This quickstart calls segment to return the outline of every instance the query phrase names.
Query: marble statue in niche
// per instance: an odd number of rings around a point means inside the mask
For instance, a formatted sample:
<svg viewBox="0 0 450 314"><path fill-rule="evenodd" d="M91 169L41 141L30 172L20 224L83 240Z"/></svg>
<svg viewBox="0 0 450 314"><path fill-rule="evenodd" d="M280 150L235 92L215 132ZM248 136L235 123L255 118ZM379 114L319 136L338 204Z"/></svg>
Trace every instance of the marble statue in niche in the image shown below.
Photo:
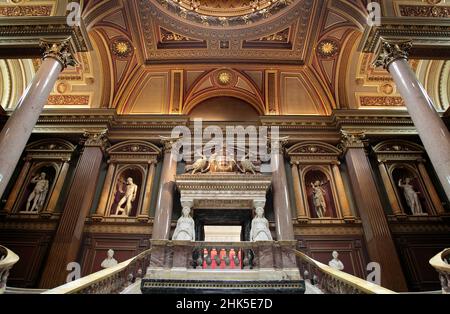
<svg viewBox="0 0 450 314"><path fill-rule="evenodd" d="M184 206L182 212L182 217L180 217L177 223L177 225L173 235L172 240L177 241L195 241L195 224L194 220L190 215L191 210L190 207Z"/></svg>
<svg viewBox="0 0 450 314"><path fill-rule="evenodd" d="M326 191L323 187L324 183L320 181L314 181L316 182L311 182L312 189L312 193L314 208L318 218L324 218L327 211L327 206L325 198Z"/></svg>
<svg viewBox="0 0 450 314"><path fill-rule="evenodd" d="M133 181L133 177L132 179L131 177L127 179L126 186L125 194L119 202L117 206L117 215L123 215L128 217L133 207L133 203L136 199L136 198L138 187Z"/></svg>
<svg viewBox="0 0 450 314"><path fill-rule="evenodd" d="M118 265L118 261L114 258L114 254L115 254L114 250L110 249L107 253L107 258L101 263L101 267L105 269L113 267L117 265Z"/></svg>
<svg viewBox="0 0 450 314"><path fill-rule="evenodd" d="M36 185L28 198L26 208L26 212L38 212L43 209L44 204L49 190L49 182L47 179L47 173L43 172L35 177L29 182Z"/></svg>
<svg viewBox="0 0 450 314"><path fill-rule="evenodd" d="M337 270L342 271L346 268L345 267L341 260L339 260L339 253L336 251L335 250L332 254L333 259L329 262L329 266L334 269Z"/></svg>
<svg viewBox="0 0 450 314"><path fill-rule="evenodd" d="M264 209L261 207L257 207L256 210L256 215L252 222L250 234L250 237L251 241L255 242L260 241L271 241L273 240L269 227L269 221L265 218L264 213Z"/></svg>
<svg viewBox="0 0 450 314"><path fill-rule="evenodd" d="M412 180L411 178L407 177L404 181L400 179L398 183L398 186L402 189L408 206L414 215L423 215L425 214L422 207L419 197L420 192L416 192L414 189L413 185L411 184Z"/></svg>

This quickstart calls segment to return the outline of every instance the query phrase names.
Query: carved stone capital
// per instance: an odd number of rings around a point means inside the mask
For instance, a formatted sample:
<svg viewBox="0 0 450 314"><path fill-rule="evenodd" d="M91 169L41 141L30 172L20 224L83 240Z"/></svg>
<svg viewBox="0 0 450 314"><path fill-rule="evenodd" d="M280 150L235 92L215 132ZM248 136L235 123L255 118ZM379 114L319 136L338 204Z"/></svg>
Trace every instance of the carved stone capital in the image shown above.
<svg viewBox="0 0 450 314"><path fill-rule="evenodd" d="M163 146L162 151L163 149L163 153L171 153L174 146L175 145L181 140L183 139L179 137L177 138L169 138L161 137L161 142Z"/></svg>
<svg viewBox="0 0 450 314"><path fill-rule="evenodd" d="M93 132L85 131L83 140L80 142L86 147L99 147L103 149L101 150L107 150L105 149L109 146L109 142L107 136L107 130L103 130L105 131L97 132Z"/></svg>
<svg viewBox="0 0 450 314"><path fill-rule="evenodd" d="M41 39L40 46L43 51L42 58L44 60L48 58L51 58L56 60L62 64L63 68L65 68L68 66L74 66L78 63L75 58L73 53L70 48L69 40L66 40L58 42L54 42Z"/></svg>
<svg viewBox="0 0 450 314"><path fill-rule="evenodd" d="M345 151L350 148L365 148L365 144L364 139L365 141L366 136L364 131L351 131L341 130L342 139L341 140L341 148Z"/></svg>
<svg viewBox="0 0 450 314"><path fill-rule="evenodd" d="M390 41L382 40L374 61L373 64L376 67L382 67L388 71L390 65L394 62L400 59L408 60L409 56L409 52L413 46L411 41L396 42Z"/></svg>
<svg viewBox="0 0 450 314"><path fill-rule="evenodd" d="M284 154L286 150L286 148L289 143L289 141L290 137L279 137L275 138L268 138L268 146L270 149L271 154L275 153L275 152L279 154Z"/></svg>

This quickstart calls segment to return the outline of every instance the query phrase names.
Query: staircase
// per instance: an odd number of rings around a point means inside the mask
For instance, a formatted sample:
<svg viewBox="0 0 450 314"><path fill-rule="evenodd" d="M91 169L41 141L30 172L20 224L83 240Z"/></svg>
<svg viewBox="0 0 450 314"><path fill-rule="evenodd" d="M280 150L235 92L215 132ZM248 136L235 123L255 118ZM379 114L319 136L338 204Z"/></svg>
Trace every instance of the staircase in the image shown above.
<svg viewBox="0 0 450 314"><path fill-rule="evenodd" d="M23 289L6 288L6 279L10 269L19 259L15 254L0 245L0 270L3 280L0 292L12 294L35 294L39 293L46 294L142 294L145 289L144 285L146 281L164 278L163 273L152 267L152 258L155 259L155 246L151 249L142 253L135 257L112 268L103 270L80 279L48 291ZM291 253L297 257L299 271L304 275L301 281L305 287L301 293L310 294L396 294L394 292L343 272L335 270L330 267L312 259L301 252L292 249ZM430 263L438 272L442 283L442 293L449 294L450 280L450 248L431 258ZM211 269L212 263L205 268L202 261L202 268L196 271L205 273L207 278L212 278L217 283L212 275L224 274L228 279L232 273L240 270ZM195 243L194 248L209 246L202 243ZM245 270L242 270L241 275L245 275ZM254 269L246 272L258 271ZM439 292L429 292L435 294Z"/></svg>

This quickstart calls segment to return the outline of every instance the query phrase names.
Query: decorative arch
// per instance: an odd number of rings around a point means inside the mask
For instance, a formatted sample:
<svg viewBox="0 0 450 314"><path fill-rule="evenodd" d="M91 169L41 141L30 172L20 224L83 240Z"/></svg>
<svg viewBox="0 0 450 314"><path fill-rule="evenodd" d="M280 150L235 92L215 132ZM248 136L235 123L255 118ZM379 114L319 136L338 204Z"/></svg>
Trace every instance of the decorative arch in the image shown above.
<svg viewBox="0 0 450 314"><path fill-rule="evenodd" d="M195 106L208 99L216 97L228 96L240 99L248 103L261 115L265 115L268 111L265 107L263 98L255 84L244 74L236 70L228 68L221 68L207 73L199 79L187 93L186 100L182 109L183 114L189 114Z"/></svg>
<svg viewBox="0 0 450 314"><path fill-rule="evenodd" d="M421 156L425 153L425 149L421 145L411 142L403 140L388 140L380 143L373 147L374 152L378 155L381 154L401 154L416 155Z"/></svg>
<svg viewBox="0 0 450 314"><path fill-rule="evenodd" d="M322 142L310 141L299 143L291 147L287 150L287 154L293 159L300 161L306 161L308 160L316 162L323 163L337 162L338 158L343 153L339 149L334 146L327 143Z"/></svg>
<svg viewBox="0 0 450 314"><path fill-rule="evenodd" d="M161 155L161 149L155 145L151 143L144 141L134 140L136 141L128 141L119 143L110 147L107 151L110 156L110 160L113 162L119 162L124 161L130 163L139 163L145 161L151 160L155 160L157 156Z"/></svg>

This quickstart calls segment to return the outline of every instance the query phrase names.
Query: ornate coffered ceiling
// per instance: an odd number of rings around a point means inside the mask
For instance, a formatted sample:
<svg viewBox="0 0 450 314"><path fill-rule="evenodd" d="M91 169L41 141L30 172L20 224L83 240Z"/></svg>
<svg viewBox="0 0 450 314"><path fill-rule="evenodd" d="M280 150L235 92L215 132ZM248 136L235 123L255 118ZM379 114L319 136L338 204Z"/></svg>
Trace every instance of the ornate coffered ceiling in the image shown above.
<svg viewBox="0 0 450 314"><path fill-rule="evenodd" d="M387 71L372 68L370 49L363 52L357 49L364 38L367 12L365 0L120 0L83 0L83 15L93 47L91 52L78 54L79 66L64 70L49 100L49 108L113 108L122 114L157 114L188 115L197 104L210 98L224 96L237 98L250 104L261 115L330 115L334 109L401 109L405 105ZM39 65L38 60L0 60L0 92L3 108L12 109ZM445 60L411 60L412 65L439 109L444 110L448 107L450 91L450 62ZM394 0L381 0L384 16L410 18L424 17L447 22L450 1ZM0 0L0 17L26 16L35 18L66 14L67 0ZM391 35L399 34L408 35L408 27L398 27ZM376 38L378 30L374 29L365 37ZM420 38L420 23L416 23L414 33Z"/></svg>
<svg viewBox="0 0 450 314"><path fill-rule="evenodd" d="M153 64L173 62L205 61L210 62L250 62L303 64L307 58L308 46L308 39L312 34L312 24L318 9L321 5L318 1L308 0L298 0L262 1L259 10L252 11L251 1L200 1L199 11L186 8L189 1L155 0L130 1L130 8L132 13L136 18L136 26L140 33L140 45L144 62L148 64ZM169 47L168 42L177 43Z"/></svg>

